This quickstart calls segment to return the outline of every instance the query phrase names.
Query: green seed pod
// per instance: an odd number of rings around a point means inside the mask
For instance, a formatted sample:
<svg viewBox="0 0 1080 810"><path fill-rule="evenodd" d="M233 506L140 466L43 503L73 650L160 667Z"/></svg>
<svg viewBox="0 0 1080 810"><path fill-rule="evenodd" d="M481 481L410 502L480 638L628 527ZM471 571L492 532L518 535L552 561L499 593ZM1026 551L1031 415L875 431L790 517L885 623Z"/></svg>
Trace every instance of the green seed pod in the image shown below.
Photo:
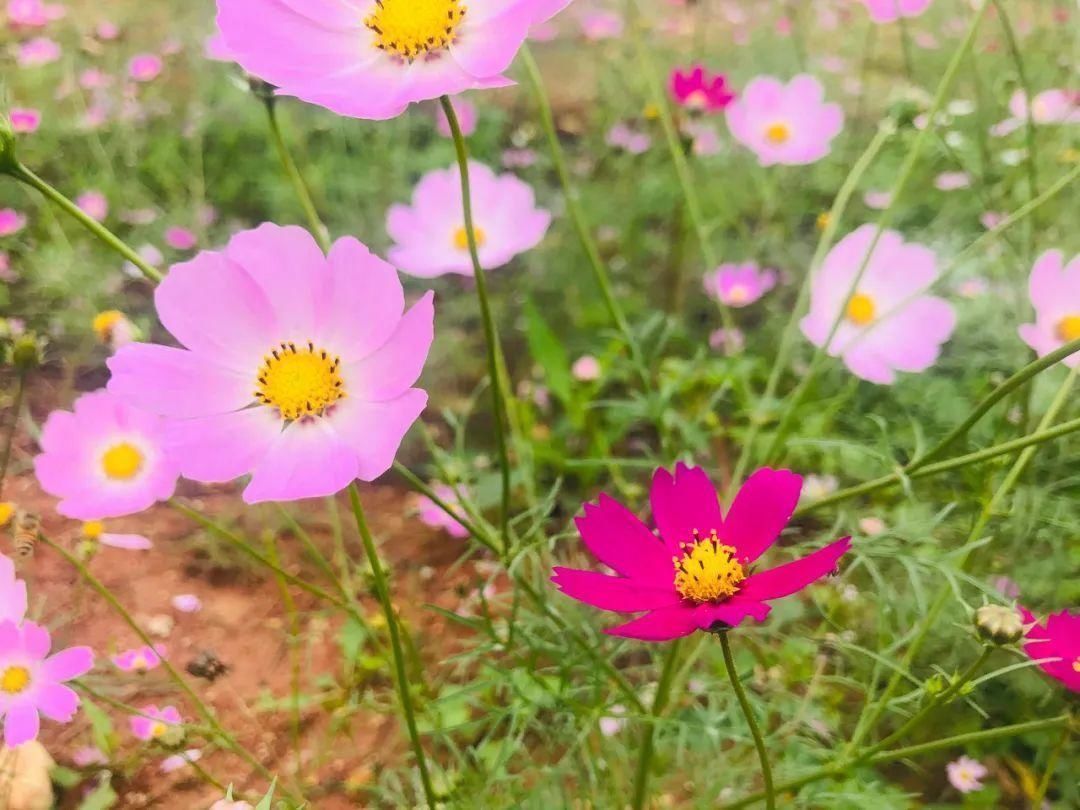
<svg viewBox="0 0 1080 810"><path fill-rule="evenodd" d="M9 355L11 363L17 371L23 374L30 372L42 365L44 358L45 345L43 340L32 333L26 333L15 338L9 349Z"/></svg>
<svg viewBox="0 0 1080 810"><path fill-rule="evenodd" d="M984 605L976 610L974 620L977 633L983 639L988 642L999 645L1006 645L1016 643L1023 635L1023 621L1021 616L1014 608L1000 605Z"/></svg>

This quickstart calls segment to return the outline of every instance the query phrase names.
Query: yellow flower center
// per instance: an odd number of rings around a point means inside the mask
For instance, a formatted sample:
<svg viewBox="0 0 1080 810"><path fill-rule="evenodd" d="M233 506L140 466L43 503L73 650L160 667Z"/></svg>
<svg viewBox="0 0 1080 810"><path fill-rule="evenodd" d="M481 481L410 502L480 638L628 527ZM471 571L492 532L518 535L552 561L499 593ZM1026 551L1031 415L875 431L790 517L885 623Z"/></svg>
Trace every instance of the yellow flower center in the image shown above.
<svg viewBox="0 0 1080 810"><path fill-rule="evenodd" d="M681 596L694 602L701 603L725 599L735 594L746 575L744 568L734 557L736 550L719 542L715 530L708 538L700 539L696 530L693 542L680 545L685 551L682 557L673 557L675 572L674 586Z"/></svg>
<svg viewBox="0 0 1080 810"><path fill-rule="evenodd" d="M829 225L831 218L829 212L821 212L816 219L815 225L819 231L824 231Z"/></svg>
<svg viewBox="0 0 1080 810"><path fill-rule="evenodd" d="M466 227L460 227L455 231L453 239L455 247L459 250L463 251L468 250L468 235ZM486 241L486 234L482 228L474 226L474 232L477 248L482 247Z"/></svg>
<svg viewBox="0 0 1080 810"><path fill-rule="evenodd" d="M103 534L105 529L104 524L100 521L86 521L82 527L82 533L87 539L94 540L98 539Z"/></svg>
<svg viewBox="0 0 1080 810"><path fill-rule="evenodd" d="M1074 660L1072 667L1074 672L1080 673L1080 656Z"/></svg>
<svg viewBox="0 0 1080 810"><path fill-rule="evenodd" d="M14 515L15 511L15 505L11 502L0 502L0 527L6 526Z"/></svg>
<svg viewBox="0 0 1080 810"><path fill-rule="evenodd" d="M1072 341L1080 338L1080 314L1075 314L1064 317L1057 325L1056 330L1059 339L1066 342Z"/></svg>
<svg viewBox="0 0 1080 810"><path fill-rule="evenodd" d="M149 663L144 655L138 653L132 660L132 669L139 671L143 671L148 669Z"/></svg>
<svg viewBox="0 0 1080 810"><path fill-rule="evenodd" d="M158 738L164 735L167 731L167 727L165 723L159 721L154 723L151 729L151 736L154 738Z"/></svg>
<svg viewBox="0 0 1080 810"><path fill-rule="evenodd" d="M114 480L129 480L138 474L144 464L144 457L141 451L129 442L121 442L107 449L101 460L103 469L107 477Z"/></svg>
<svg viewBox="0 0 1080 810"><path fill-rule="evenodd" d="M340 359L308 342L305 348L297 348L296 343L281 343L267 355L257 375L258 386L255 396L263 404L277 408L282 418L290 421L323 414L329 407L345 396L344 384L340 371Z"/></svg>
<svg viewBox="0 0 1080 810"><path fill-rule="evenodd" d="M857 326L864 326L870 323L875 319L876 307L874 300L868 295L861 293L856 293L851 299L848 304L846 312L847 319Z"/></svg>
<svg viewBox="0 0 1080 810"><path fill-rule="evenodd" d="M100 313L95 316L92 321L92 329L101 341L106 342L110 339L114 327L124 319L124 314L117 310L108 310Z"/></svg>
<svg viewBox="0 0 1080 810"><path fill-rule="evenodd" d="M463 20L467 9L459 0L377 0L377 9L364 19L364 25L376 34L376 45L379 49L411 61L419 56L447 48L455 40L456 30Z"/></svg>
<svg viewBox="0 0 1080 810"><path fill-rule="evenodd" d="M750 295L748 288L745 285L737 284L732 286L728 292L728 298L731 303L738 304L744 303L749 299Z"/></svg>
<svg viewBox="0 0 1080 810"><path fill-rule="evenodd" d="M698 110L705 109L708 104L708 96L703 90L694 90L686 99L685 105L692 109Z"/></svg>
<svg viewBox="0 0 1080 810"><path fill-rule="evenodd" d="M768 141L775 145L783 145L791 138L791 131L788 125L781 122L777 122L768 126L765 131L765 136Z"/></svg>
<svg viewBox="0 0 1080 810"><path fill-rule="evenodd" d="M17 695L25 691L30 684L30 673L26 668L19 666L13 666L6 668L0 678L0 690L10 695Z"/></svg>

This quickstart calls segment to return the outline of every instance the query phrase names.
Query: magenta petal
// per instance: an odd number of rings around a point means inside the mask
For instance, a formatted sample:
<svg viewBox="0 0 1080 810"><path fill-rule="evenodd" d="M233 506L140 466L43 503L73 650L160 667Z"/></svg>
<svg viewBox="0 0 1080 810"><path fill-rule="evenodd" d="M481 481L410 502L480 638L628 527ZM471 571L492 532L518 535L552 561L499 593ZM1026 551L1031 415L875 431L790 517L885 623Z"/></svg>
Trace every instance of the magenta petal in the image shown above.
<svg viewBox="0 0 1080 810"><path fill-rule="evenodd" d="M653 516L662 537L672 555L682 555L681 544L692 542L695 530L705 537L714 530L721 534L723 526L723 518L717 493L704 470L678 463L674 476L665 469L658 469L654 475L650 495Z"/></svg>
<svg viewBox="0 0 1080 810"><path fill-rule="evenodd" d="M94 665L94 655L91 648L84 646L65 649L51 656L43 662L42 671L46 678L55 682L61 682L80 677L92 670Z"/></svg>
<svg viewBox="0 0 1080 810"><path fill-rule="evenodd" d="M31 702L24 700L9 707L4 720L4 741L9 748L13 748L36 739L40 729L40 720L37 709Z"/></svg>
<svg viewBox="0 0 1080 810"><path fill-rule="evenodd" d="M692 606L677 605L672 607L657 609L621 625L604 630L606 634L628 638L657 642L671 640L688 635L698 629L697 609Z"/></svg>
<svg viewBox="0 0 1080 810"><path fill-rule="evenodd" d="M703 605L698 609L699 629L707 630L718 621L735 628L748 616L759 622L764 621L770 612L772 607L761 602L743 598L741 594L736 597L715 605Z"/></svg>
<svg viewBox="0 0 1080 810"><path fill-rule="evenodd" d="M789 471L764 468L757 471L743 484L726 518L722 539L737 549L739 559L745 563L753 562L773 544L790 519L797 505L802 485L802 478Z"/></svg>
<svg viewBox="0 0 1080 810"><path fill-rule="evenodd" d="M738 595L740 599L762 601L777 599L790 595L832 572L837 566L840 559L851 547L851 537L845 537L807 556L784 565L751 575L743 584Z"/></svg>
<svg viewBox="0 0 1080 810"><path fill-rule="evenodd" d="M601 494L597 505L589 503L584 506L584 516L576 518L575 522L585 545L598 560L624 576L655 584L673 584L674 570L670 553L663 543L629 510L606 494Z"/></svg>
<svg viewBox="0 0 1080 810"><path fill-rule="evenodd" d="M682 600L672 586L665 589L650 587L646 584L626 578L610 576L595 572L556 567L551 581L568 596L589 605L605 610L631 613L676 605Z"/></svg>
<svg viewBox="0 0 1080 810"><path fill-rule="evenodd" d="M78 695L70 688L61 684L49 684L40 688L37 694L36 701L39 711L47 718L56 722L66 723L71 721L78 709L80 701Z"/></svg>

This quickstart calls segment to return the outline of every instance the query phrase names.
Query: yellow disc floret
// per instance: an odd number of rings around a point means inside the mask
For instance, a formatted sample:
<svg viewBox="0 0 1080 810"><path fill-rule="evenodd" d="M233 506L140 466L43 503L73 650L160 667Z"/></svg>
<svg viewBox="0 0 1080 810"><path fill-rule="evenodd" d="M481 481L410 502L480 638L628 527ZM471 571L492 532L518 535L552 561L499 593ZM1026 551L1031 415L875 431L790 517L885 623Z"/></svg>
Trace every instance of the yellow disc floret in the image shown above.
<svg viewBox="0 0 1080 810"><path fill-rule="evenodd" d="M469 249L467 228L461 227L455 231L453 238L454 246L459 250L464 251ZM474 227L474 232L477 249L482 247L486 241L486 234L482 228Z"/></svg>
<svg viewBox="0 0 1080 810"><path fill-rule="evenodd" d="M466 13L466 7L458 0L376 0L377 9L364 19L364 25L376 35L375 44L379 49L411 61L420 56L447 48L456 39L456 32Z"/></svg>
<svg viewBox="0 0 1080 810"><path fill-rule="evenodd" d="M105 475L110 479L122 481L134 478L142 468L145 460L142 452L130 442L120 442L108 448L103 455L101 461Z"/></svg>
<svg viewBox="0 0 1080 810"><path fill-rule="evenodd" d="M772 145L782 145L788 142L791 136L791 132L790 128L786 123L778 122L768 126L765 131L765 137Z"/></svg>
<svg viewBox="0 0 1080 810"><path fill-rule="evenodd" d="M851 299L848 304L846 312L846 316L849 321L858 326L866 326L874 320L876 312L876 306L873 298L863 293L856 293Z"/></svg>
<svg viewBox="0 0 1080 810"><path fill-rule="evenodd" d="M124 314L117 310L107 310L95 315L92 321L92 328L99 339L103 342L109 342L112 334L115 327L125 319Z"/></svg>
<svg viewBox="0 0 1080 810"><path fill-rule="evenodd" d="M2 675L0 675L0 691L10 695L17 695L23 692L29 687L31 679L30 673L25 667L17 666L11 666L4 670Z"/></svg>
<svg viewBox="0 0 1080 810"><path fill-rule="evenodd" d="M95 520L84 522L82 528L82 533L84 537L90 540L97 540L103 535L105 528L103 522Z"/></svg>
<svg viewBox="0 0 1080 810"><path fill-rule="evenodd" d="M1080 338L1080 313L1067 316L1059 321L1056 328L1057 336L1061 341L1070 342Z"/></svg>
<svg viewBox="0 0 1080 810"><path fill-rule="evenodd" d="M255 395L259 401L278 410L282 418L290 421L323 414L329 407L345 396L344 383L340 371L340 359L324 350L318 349L310 342L299 348L292 342L281 344L266 357L257 375L257 388Z"/></svg>
<svg viewBox="0 0 1080 810"><path fill-rule="evenodd" d="M681 544L685 552L682 557L673 557L675 572L674 585L679 594L686 599L699 603L723 600L735 594L746 575L744 568L735 558L736 548L722 544L714 531L706 538L699 538L696 531L694 542Z"/></svg>

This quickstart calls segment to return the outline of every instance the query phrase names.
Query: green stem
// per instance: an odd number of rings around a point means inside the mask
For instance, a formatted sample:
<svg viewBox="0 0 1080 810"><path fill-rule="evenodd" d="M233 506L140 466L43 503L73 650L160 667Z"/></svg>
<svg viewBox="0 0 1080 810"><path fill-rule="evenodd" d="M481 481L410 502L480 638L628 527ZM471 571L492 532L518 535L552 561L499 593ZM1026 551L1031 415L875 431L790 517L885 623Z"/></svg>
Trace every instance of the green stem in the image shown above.
<svg viewBox="0 0 1080 810"><path fill-rule="evenodd" d="M681 643L678 639L669 646L653 702L642 734L635 775L632 803L633 810L642 810L646 806L652 758L654 750L654 741L656 724L666 707L676 670L676 664Z"/></svg>
<svg viewBox="0 0 1080 810"><path fill-rule="evenodd" d="M482 531L472 522L443 499L429 486L404 465L395 461L394 469L415 492L427 498L438 508L464 527L475 540L497 554L501 553L497 544L487 533Z"/></svg>
<svg viewBox="0 0 1080 810"><path fill-rule="evenodd" d="M1068 724L1066 724L1058 740L1052 749L1042 778L1035 794L1032 799L1032 808L1041 808L1050 786L1060 756L1070 739L1072 730Z"/></svg>
<svg viewBox="0 0 1080 810"><path fill-rule="evenodd" d="M12 448L25 393L27 373L21 370L18 374L17 385L12 407L12 417L5 433L2 454L0 458L0 495L2 493L10 462Z"/></svg>
<svg viewBox="0 0 1080 810"><path fill-rule="evenodd" d="M9 172L13 178L37 190L51 202L77 221L107 246L137 267L148 280L157 283L163 279L163 275L136 252L106 228L88 215L64 195L21 163L17 163Z"/></svg>
<svg viewBox="0 0 1080 810"><path fill-rule="evenodd" d="M764 740L753 710L742 686L735 664L731 649L728 631L719 633L726 668L731 683L752 735L759 759L764 783L764 796L767 810L774 810L776 803L772 773L768 755Z"/></svg>
<svg viewBox="0 0 1080 810"><path fill-rule="evenodd" d="M299 642L301 637L299 615L287 581L279 573L275 576L286 612L289 625L287 642L290 660L291 736L293 747L296 778L303 780L303 764L301 734L301 688L300 671L301 667ZM267 556L275 565L281 566L277 548L276 538L270 533L266 533L265 542Z"/></svg>
<svg viewBox="0 0 1080 810"><path fill-rule="evenodd" d="M370 565L375 592L383 611L391 644L398 693L427 804L433 810L437 807L437 799L429 775L426 757L419 734L397 619L391 599L387 582L364 512L357 485L353 483L349 489L350 500L356 522Z"/></svg>
<svg viewBox="0 0 1080 810"><path fill-rule="evenodd" d="M308 221L312 234L324 252L329 252L331 244L328 230L318 214L309 189L290 152L282 134L276 110L276 98L271 94L264 94L262 100L266 111L271 138L280 161Z"/></svg>
<svg viewBox="0 0 1080 810"><path fill-rule="evenodd" d="M453 106L448 96L442 96L440 101L451 131L459 167L464 223L471 258L487 348L487 355L491 385L496 444L500 464L501 488L499 523L504 548L509 548L510 463L506 436L507 416L499 364L499 342L488 293L486 276L480 262L473 218L467 147Z"/></svg>

